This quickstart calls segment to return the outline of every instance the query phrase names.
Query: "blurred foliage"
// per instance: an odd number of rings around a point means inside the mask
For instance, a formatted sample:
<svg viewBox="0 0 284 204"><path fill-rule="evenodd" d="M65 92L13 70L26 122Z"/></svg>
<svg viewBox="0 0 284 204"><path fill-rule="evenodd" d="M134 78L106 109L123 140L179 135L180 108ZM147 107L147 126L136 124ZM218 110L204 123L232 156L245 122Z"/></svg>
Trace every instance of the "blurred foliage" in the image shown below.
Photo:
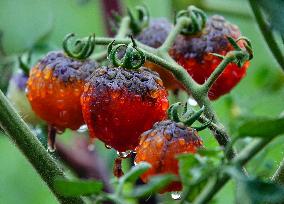
<svg viewBox="0 0 284 204"><path fill-rule="evenodd" d="M103 184L101 182L90 180L67 180L60 178L56 178L54 186L55 184L56 191L60 194L64 196L71 196L71 197L92 195L93 194L97 194L101 192L103 188Z"/></svg>
<svg viewBox="0 0 284 204"><path fill-rule="evenodd" d="M281 32L282 36L284 33L284 23L283 19L284 13L283 7L284 9L284 2L281 0L275 0L269 1L263 0L259 0L258 2L261 7L262 7L264 12L268 15L269 21L270 22L272 27ZM283 9L280 9L281 8Z"/></svg>
<svg viewBox="0 0 284 204"><path fill-rule="evenodd" d="M241 168L230 166L227 167L223 170L228 173L231 177L235 179L236 182L238 187L237 188L236 197L237 199L236 203L241 204L250 204L254 203L258 204L267 203L273 204L271 203L282 203L284 198L284 187L281 185L277 184L267 181L262 181L257 178L252 178L254 177L244 175L240 169Z"/></svg>
<svg viewBox="0 0 284 204"><path fill-rule="evenodd" d="M221 120L232 135L246 117L278 117L284 109L284 76L268 49L261 34L251 16L251 12L246 1L242 0L237 1L231 0L141 0L134 1L130 0L122 0L125 12L126 7L132 8L144 2L149 7L150 13L153 17L165 16L172 20L174 12L191 4L198 6L206 10L211 14L219 13L241 28L243 34L250 38L253 44L255 55L247 74L240 84L228 95L213 103L213 105ZM4 50L11 58L16 54L20 54L29 49L43 36L50 31L48 42L55 47L60 47L63 38L67 33L74 32L81 36L86 36L94 32L99 36L105 35L100 1L90 0L50 0L46 1L34 0L1 0L0 5L0 30L4 32L3 43ZM0 171L1 175L0 182L0 203L19 203L23 204L44 203L56 203L55 199L36 173L20 153L4 136L0 134ZM262 178L269 178L283 157L284 137L278 137L264 150L251 161L247 166L249 173L257 174ZM8 77L13 69L13 59L0 56L0 88L6 90L8 82ZM215 199L216 203L233 203L235 187L231 181L218 195ZM109 169L111 169L112 161L115 156L114 150L108 150L100 142L97 148L102 157L108 162ZM217 143L209 131L203 131L201 135L207 148L215 147ZM267 14L277 23L279 13L273 12L273 7L268 7ZM163 203L173 203L169 196L160 197ZM67 131L61 138L70 137L71 133ZM252 141L249 139L242 141L242 146ZM123 168L128 169L130 165L125 161ZM185 93L180 93L181 100L185 98ZM261 1L264 6L268 1Z"/></svg>
<svg viewBox="0 0 284 204"><path fill-rule="evenodd" d="M275 119L271 118L258 118L250 120L247 121L238 128L238 133L237 131L238 138L245 137L249 135L251 137L260 137L266 139L272 138L278 135L280 135L284 133L284 118L279 118Z"/></svg>

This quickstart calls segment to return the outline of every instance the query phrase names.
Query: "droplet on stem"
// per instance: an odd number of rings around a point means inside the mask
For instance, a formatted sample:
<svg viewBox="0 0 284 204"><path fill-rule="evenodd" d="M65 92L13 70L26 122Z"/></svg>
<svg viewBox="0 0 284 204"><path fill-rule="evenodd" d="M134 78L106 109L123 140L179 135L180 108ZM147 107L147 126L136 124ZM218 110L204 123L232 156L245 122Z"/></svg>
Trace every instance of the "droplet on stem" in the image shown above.
<svg viewBox="0 0 284 204"><path fill-rule="evenodd" d="M189 105L193 106L197 106L198 105L195 99L191 98L189 98L187 102L188 102Z"/></svg>
<svg viewBox="0 0 284 204"><path fill-rule="evenodd" d="M54 126L50 125L49 124L48 129L48 152L54 152L55 150L55 143L57 130Z"/></svg>

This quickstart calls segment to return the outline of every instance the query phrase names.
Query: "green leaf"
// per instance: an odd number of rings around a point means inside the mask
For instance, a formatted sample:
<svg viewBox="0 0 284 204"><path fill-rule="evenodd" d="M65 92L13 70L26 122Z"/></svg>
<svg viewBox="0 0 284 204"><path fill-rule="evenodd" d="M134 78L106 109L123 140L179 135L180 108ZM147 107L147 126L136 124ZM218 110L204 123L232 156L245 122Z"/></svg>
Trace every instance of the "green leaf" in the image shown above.
<svg viewBox="0 0 284 204"><path fill-rule="evenodd" d="M283 34L284 32L284 23L283 19L284 13L284 1L282 0L269 0L271 1L263 0L258 0L257 3L261 6L268 17L269 22L273 27L274 28L279 31Z"/></svg>
<svg viewBox="0 0 284 204"><path fill-rule="evenodd" d="M181 178L181 180L184 185L188 185L192 184L192 181L190 180L194 179L194 176L199 177L199 175L192 175L190 171L191 171L191 169L197 166L201 163L201 161L197 159L197 157L193 154L181 154L178 156L179 162L179 174Z"/></svg>
<svg viewBox="0 0 284 204"><path fill-rule="evenodd" d="M197 152L199 155L204 156L211 157L222 158L224 156L223 151L223 149L219 147L213 149L211 148L212 149L199 148Z"/></svg>
<svg viewBox="0 0 284 204"><path fill-rule="evenodd" d="M140 176L141 175L148 170L151 166L149 163L145 162L141 162L139 163L133 167L132 167L130 171L128 172L123 176L119 179L120 184L121 183L130 182L135 182Z"/></svg>
<svg viewBox="0 0 284 204"><path fill-rule="evenodd" d="M247 136L251 137L255 137L272 138L279 135L284 133L284 118L278 118L274 119L266 118L255 118L257 119L252 119L242 124L238 129L238 137L247 137Z"/></svg>
<svg viewBox="0 0 284 204"><path fill-rule="evenodd" d="M211 156L211 157L200 156L199 154L182 154L178 156L179 162L179 174L184 187L184 191L183 195L186 196L186 200L192 202L206 184L209 178L214 178L214 175L216 178L217 166L218 166L220 162L220 158L218 157L213 156L212 152L204 150L198 150L205 155L207 154Z"/></svg>
<svg viewBox="0 0 284 204"><path fill-rule="evenodd" d="M273 203L278 203L282 201L284 201L284 187L280 185L275 183L262 181L257 179L248 179L240 184L242 188L243 192L238 196L242 202L239 203L243 203L243 199L244 193L247 195L245 195L248 199L248 204L253 203L262 203L266 202Z"/></svg>
<svg viewBox="0 0 284 204"><path fill-rule="evenodd" d="M219 164L219 158L214 158L204 157L197 154L182 154L178 156L179 162L179 172L181 179L182 183L185 185L189 185L193 186L200 183L202 180L206 180L209 176L212 176L212 173L215 172L217 165L218 167L217 161ZM203 153L207 152L204 149Z"/></svg>
<svg viewBox="0 0 284 204"><path fill-rule="evenodd" d="M176 180L176 176L175 176L171 174L163 174L165 175L161 175L153 177L152 177L148 183L135 188L129 197L133 197L136 198L148 196L157 192L165 187L173 181Z"/></svg>
<svg viewBox="0 0 284 204"><path fill-rule="evenodd" d="M227 166L229 167L224 168L224 172L225 172L235 179L237 182L237 203L244 204L260 203L264 203L268 202L271 203L278 203L282 201L283 203L284 199L284 186L275 183L264 181L262 181L257 178L252 178L245 176L241 170L241 167L231 166Z"/></svg>
<svg viewBox="0 0 284 204"><path fill-rule="evenodd" d="M95 194L96 194L102 191L103 187L103 185L101 182L93 180L68 180L60 178L57 178L54 182L54 186L57 192L58 193L63 196L69 197L84 196Z"/></svg>
<svg viewBox="0 0 284 204"><path fill-rule="evenodd" d="M223 172L224 172L229 175L233 178L237 180L238 181L247 179L246 178L246 177L241 170L241 167L237 166L226 166L223 168Z"/></svg>

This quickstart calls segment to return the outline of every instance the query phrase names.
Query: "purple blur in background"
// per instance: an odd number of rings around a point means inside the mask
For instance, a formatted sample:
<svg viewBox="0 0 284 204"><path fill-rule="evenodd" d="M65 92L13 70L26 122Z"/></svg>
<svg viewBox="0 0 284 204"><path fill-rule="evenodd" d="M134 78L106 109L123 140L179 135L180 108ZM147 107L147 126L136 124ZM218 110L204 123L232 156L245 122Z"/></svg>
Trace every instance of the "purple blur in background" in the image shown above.
<svg viewBox="0 0 284 204"><path fill-rule="evenodd" d="M111 26L112 11L114 11L121 15L122 11L122 8L120 0L101 0L101 2L103 9L104 20L106 27L107 34L110 36L113 36L114 34L111 28L112 24Z"/></svg>

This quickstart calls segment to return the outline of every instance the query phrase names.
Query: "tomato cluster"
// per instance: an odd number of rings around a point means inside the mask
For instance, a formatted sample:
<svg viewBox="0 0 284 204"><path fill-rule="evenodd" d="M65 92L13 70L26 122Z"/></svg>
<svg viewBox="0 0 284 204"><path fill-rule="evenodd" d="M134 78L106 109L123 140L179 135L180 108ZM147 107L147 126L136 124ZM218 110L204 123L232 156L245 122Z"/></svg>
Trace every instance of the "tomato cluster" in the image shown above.
<svg viewBox="0 0 284 204"><path fill-rule="evenodd" d="M167 119L167 110L169 106L167 90L183 88L182 84L169 72L162 67L146 60L143 66L134 70L112 65L103 66L90 59L74 59L62 52L50 52L31 69L27 85L27 96L33 109L39 117L58 130L70 129L75 130L85 123L88 127L91 139L98 138L106 144L120 152L124 152L129 150L137 152L135 162L147 161L153 166L141 178L146 183L152 175L167 173L172 173L178 175L178 162L175 155L182 153L195 153L198 148L202 146L202 141L195 129L187 127L183 124ZM176 39L169 53L176 62L182 66L197 83L204 83L220 62L219 58L210 53L217 53L223 55L234 49L227 39L227 35L236 40L240 35L239 29L220 16L211 16L202 31L193 35L180 34ZM153 48L158 48L164 43L174 25L165 19L153 19L148 26L135 35L136 40ZM227 68L213 85L209 93L209 98L214 100L231 91L244 76L249 65L247 61L241 69L233 63L229 64ZM172 182L163 192L181 190L181 182Z"/></svg>

